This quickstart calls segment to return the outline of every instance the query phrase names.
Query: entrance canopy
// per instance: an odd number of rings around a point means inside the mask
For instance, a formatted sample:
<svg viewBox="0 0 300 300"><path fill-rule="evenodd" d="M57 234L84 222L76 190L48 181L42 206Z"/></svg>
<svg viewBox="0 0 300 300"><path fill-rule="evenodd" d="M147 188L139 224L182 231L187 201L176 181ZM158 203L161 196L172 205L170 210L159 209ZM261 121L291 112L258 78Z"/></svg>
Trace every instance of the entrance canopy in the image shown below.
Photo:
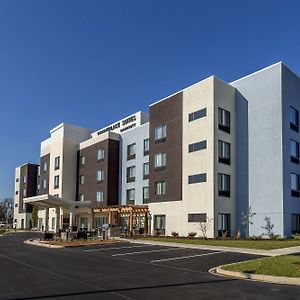
<svg viewBox="0 0 300 300"><path fill-rule="evenodd" d="M32 197L24 198L24 203L27 204L35 205L47 208L56 207L70 208L75 206L78 207L90 207L91 203L90 201L86 201L82 202L78 201L72 201L68 200L55 196L47 194L43 194L45 195L40 195Z"/></svg>

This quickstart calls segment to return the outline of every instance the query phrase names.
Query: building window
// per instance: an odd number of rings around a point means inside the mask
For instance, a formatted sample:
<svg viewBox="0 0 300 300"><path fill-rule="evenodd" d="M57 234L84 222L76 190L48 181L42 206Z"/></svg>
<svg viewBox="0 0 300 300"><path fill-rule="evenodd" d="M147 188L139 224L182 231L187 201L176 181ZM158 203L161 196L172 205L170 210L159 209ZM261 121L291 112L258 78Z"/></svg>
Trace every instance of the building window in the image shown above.
<svg viewBox="0 0 300 300"><path fill-rule="evenodd" d="M224 174L219 173L218 176L218 195L221 196L226 197L230 197L230 175Z"/></svg>
<svg viewBox="0 0 300 300"><path fill-rule="evenodd" d="M149 198L149 187L143 187L143 203L145 203Z"/></svg>
<svg viewBox="0 0 300 300"><path fill-rule="evenodd" d="M160 153L155 155L155 160L154 162L155 170L158 170L165 169L166 165L166 153Z"/></svg>
<svg viewBox="0 0 300 300"><path fill-rule="evenodd" d="M26 184L27 180L27 177L25 176L23 176L22 181L23 184Z"/></svg>
<svg viewBox="0 0 300 300"><path fill-rule="evenodd" d="M207 221L207 217L206 213L192 213L188 214L188 222L196 222L194 223L199 222L199 223L201 222L205 222Z"/></svg>
<svg viewBox="0 0 300 300"><path fill-rule="evenodd" d="M104 148L100 148L102 149L98 149L97 154L97 160L100 161L104 160Z"/></svg>
<svg viewBox="0 0 300 300"><path fill-rule="evenodd" d="M19 178L16 178L16 182L19 182Z"/></svg>
<svg viewBox="0 0 300 300"><path fill-rule="evenodd" d="M58 157L60 156L56 157L54 162L55 170L58 170L60 167L60 157Z"/></svg>
<svg viewBox="0 0 300 300"><path fill-rule="evenodd" d="M291 225L292 229L292 234L299 234L300 232L300 214L292 214L291 217L292 227Z"/></svg>
<svg viewBox="0 0 300 300"><path fill-rule="evenodd" d="M80 175L79 180L80 185L83 185L85 182L85 176L84 175Z"/></svg>
<svg viewBox="0 0 300 300"><path fill-rule="evenodd" d="M165 195L166 193L166 182L164 181L158 181L160 182L155 182L155 195L160 196Z"/></svg>
<svg viewBox="0 0 300 300"><path fill-rule="evenodd" d="M18 207L18 203L15 203L15 207L17 208Z"/></svg>
<svg viewBox="0 0 300 300"><path fill-rule="evenodd" d="M79 201L85 201L85 199L84 194L80 194L79 197Z"/></svg>
<svg viewBox="0 0 300 300"><path fill-rule="evenodd" d="M218 214L218 237L230 237L230 229L231 225L230 218L230 214L226 214L220 213L222 214Z"/></svg>
<svg viewBox="0 0 300 300"><path fill-rule="evenodd" d="M230 165L230 144L226 142L219 140L218 143L218 159L219 163L224 163L222 164Z"/></svg>
<svg viewBox="0 0 300 300"><path fill-rule="evenodd" d="M298 132L299 128L299 115L298 110L297 110L294 108L290 106L289 114L290 124L290 128Z"/></svg>
<svg viewBox="0 0 300 300"><path fill-rule="evenodd" d="M85 230L89 229L88 228L88 218L86 217L81 217L80 220L80 228L84 229Z"/></svg>
<svg viewBox="0 0 300 300"><path fill-rule="evenodd" d="M148 155L149 153L149 139L145 139L144 142L144 156Z"/></svg>
<svg viewBox="0 0 300 300"><path fill-rule="evenodd" d="M127 148L127 160L135 159L136 155L135 148L135 143L128 145Z"/></svg>
<svg viewBox="0 0 300 300"><path fill-rule="evenodd" d="M300 193L299 195L299 175L297 174L291 173L291 196L298 197L299 197Z"/></svg>
<svg viewBox="0 0 300 300"><path fill-rule="evenodd" d="M143 165L143 179L148 179L149 177L149 162L145 163Z"/></svg>
<svg viewBox="0 0 300 300"><path fill-rule="evenodd" d="M48 166L47 162L44 162L43 165L43 172L46 172L48 168Z"/></svg>
<svg viewBox="0 0 300 300"><path fill-rule="evenodd" d="M52 196L56 197L59 197L59 194L55 194Z"/></svg>
<svg viewBox="0 0 300 300"><path fill-rule="evenodd" d="M57 176L54 176L54 189L60 188L59 187L59 175L55 175Z"/></svg>
<svg viewBox="0 0 300 300"><path fill-rule="evenodd" d="M25 189L23 189L23 197L26 197L27 193L27 190Z"/></svg>
<svg viewBox="0 0 300 300"><path fill-rule="evenodd" d="M51 225L51 229L54 230L55 230L55 217L52 217Z"/></svg>
<svg viewBox="0 0 300 300"><path fill-rule="evenodd" d="M42 181L42 187L44 190L47 186L47 181L48 180L44 179Z"/></svg>
<svg viewBox="0 0 300 300"><path fill-rule="evenodd" d="M127 183L132 182L136 181L135 180L135 166L130 166L132 167L128 167L127 170Z"/></svg>
<svg viewBox="0 0 300 300"><path fill-rule="evenodd" d="M189 144L189 153L201 150L206 149L207 146L206 141L207 140L203 141L202 141L191 144Z"/></svg>
<svg viewBox="0 0 300 300"><path fill-rule="evenodd" d="M189 122L199 119L206 116L207 114L206 108L199 110L195 112L190 113L189 116Z"/></svg>
<svg viewBox="0 0 300 300"><path fill-rule="evenodd" d="M39 165L37 168L37 176L40 176L40 171L41 169Z"/></svg>
<svg viewBox="0 0 300 300"><path fill-rule="evenodd" d="M164 124L165 125L160 125L156 127L155 128L155 143L157 143L164 142L166 139L166 125Z"/></svg>
<svg viewBox="0 0 300 300"><path fill-rule="evenodd" d="M134 205L135 201L135 189L128 189L127 192L127 204L132 205Z"/></svg>
<svg viewBox="0 0 300 300"><path fill-rule="evenodd" d="M290 148L291 153L290 154L290 158L291 162L293 162L299 164L299 143L293 140L291 140L291 145L290 143L291 150Z"/></svg>
<svg viewBox="0 0 300 300"><path fill-rule="evenodd" d="M97 170L96 177L96 181L98 182L102 182L104 179L104 170Z"/></svg>
<svg viewBox="0 0 300 300"><path fill-rule="evenodd" d="M84 166L85 164L85 156L80 156L80 166Z"/></svg>
<svg viewBox="0 0 300 300"><path fill-rule="evenodd" d="M96 194L96 202L99 203L104 201L104 193L101 191L97 191Z"/></svg>
<svg viewBox="0 0 300 300"><path fill-rule="evenodd" d="M19 192L17 191L15 193L17 196Z"/></svg>
<svg viewBox="0 0 300 300"><path fill-rule="evenodd" d="M218 128L223 131L227 133L230 133L230 112L225 110L221 108L218 108Z"/></svg>
<svg viewBox="0 0 300 300"><path fill-rule="evenodd" d="M105 224L108 224L108 217L101 216L99 217L95 217L94 220L94 224L96 228L103 228L101 227Z"/></svg>
<svg viewBox="0 0 300 300"><path fill-rule="evenodd" d="M154 215L154 230L161 235L165 235L165 231L166 227L165 228L166 222L166 216L164 215Z"/></svg>
<svg viewBox="0 0 300 300"><path fill-rule="evenodd" d="M204 173L200 174L192 175L188 176L188 184L192 184L205 182L207 181L207 177L206 173Z"/></svg>

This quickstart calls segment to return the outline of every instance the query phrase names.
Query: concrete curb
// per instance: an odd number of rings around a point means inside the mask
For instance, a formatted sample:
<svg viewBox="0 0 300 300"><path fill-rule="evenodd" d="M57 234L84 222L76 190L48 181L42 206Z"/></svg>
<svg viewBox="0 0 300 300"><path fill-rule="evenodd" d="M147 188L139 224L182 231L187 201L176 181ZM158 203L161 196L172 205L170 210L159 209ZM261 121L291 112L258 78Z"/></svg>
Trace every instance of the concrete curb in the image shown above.
<svg viewBox="0 0 300 300"><path fill-rule="evenodd" d="M27 244L41 247L48 248L53 248L58 249L65 248L64 246L54 245L49 244L45 243L41 242L43 241L28 239L30 240L26 240L22 243Z"/></svg>
<svg viewBox="0 0 300 300"><path fill-rule="evenodd" d="M223 269L224 266L218 266L220 267L216 267L209 270L209 274L210 273L214 275L217 275L234 278L245 279L256 281L271 283L275 284L294 285L300 286L300 278L289 277L277 276L266 275L254 274L247 273L234 271L231 271Z"/></svg>
<svg viewBox="0 0 300 300"><path fill-rule="evenodd" d="M238 248L228 247L216 246L200 245L192 244L188 244L172 242L167 242L143 240L137 240L131 239L121 238L122 240L133 243L140 244L149 244L163 246L175 247L182 248L191 249L208 250L212 251L231 252L241 253L248 254L264 256L275 256L282 255L281 253L277 252L271 252L271 250L250 249L244 248Z"/></svg>

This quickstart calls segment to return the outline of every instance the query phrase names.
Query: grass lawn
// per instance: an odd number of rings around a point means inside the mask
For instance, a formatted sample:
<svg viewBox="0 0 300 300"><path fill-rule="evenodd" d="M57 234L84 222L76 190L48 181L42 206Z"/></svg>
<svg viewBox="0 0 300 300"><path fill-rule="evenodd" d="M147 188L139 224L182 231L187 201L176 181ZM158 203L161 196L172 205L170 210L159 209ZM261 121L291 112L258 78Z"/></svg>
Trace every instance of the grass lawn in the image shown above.
<svg viewBox="0 0 300 300"><path fill-rule="evenodd" d="M286 256L280 256L264 258L249 261L228 265L223 267L223 269L254 274L270 275L277 276L300 277L300 256L284 255Z"/></svg>
<svg viewBox="0 0 300 300"><path fill-rule="evenodd" d="M141 239L168 242L184 243L188 244L209 245L214 246L233 247L240 248L257 249L261 249L268 250L277 249L289 247L300 246L300 240L241 240L229 240L231 239L226 240L208 239L209 240L200 239L178 238L166 237L162 237L152 238L146 237Z"/></svg>

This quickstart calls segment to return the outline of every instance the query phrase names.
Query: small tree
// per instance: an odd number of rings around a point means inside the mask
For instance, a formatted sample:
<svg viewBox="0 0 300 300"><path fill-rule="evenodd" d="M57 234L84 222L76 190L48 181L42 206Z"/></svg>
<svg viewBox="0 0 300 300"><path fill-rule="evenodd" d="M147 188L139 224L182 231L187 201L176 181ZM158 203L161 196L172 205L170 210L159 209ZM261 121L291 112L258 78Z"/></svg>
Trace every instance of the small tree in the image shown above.
<svg viewBox="0 0 300 300"><path fill-rule="evenodd" d="M32 218L32 227L35 228L37 227L38 223L38 208L37 206L33 206L31 220Z"/></svg>
<svg viewBox="0 0 300 300"><path fill-rule="evenodd" d="M249 206L242 212L241 223L244 227L245 236L248 237L249 237L249 229L250 225L253 225L253 217L257 214L254 212L253 211L251 206Z"/></svg>
<svg viewBox="0 0 300 300"><path fill-rule="evenodd" d="M273 230L274 224L271 223L271 218L266 216L264 219L266 223L266 224L267 225L263 226L260 227L266 231L266 234L264 235L266 235L270 238L272 238L274 235Z"/></svg>
<svg viewBox="0 0 300 300"><path fill-rule="evenodd" d="M206 222L200 222L200 225L199 223L200 230L202 233L203 238L207 239L207 234L211 226L213 219L214 218L207 218Z"/></svg>

